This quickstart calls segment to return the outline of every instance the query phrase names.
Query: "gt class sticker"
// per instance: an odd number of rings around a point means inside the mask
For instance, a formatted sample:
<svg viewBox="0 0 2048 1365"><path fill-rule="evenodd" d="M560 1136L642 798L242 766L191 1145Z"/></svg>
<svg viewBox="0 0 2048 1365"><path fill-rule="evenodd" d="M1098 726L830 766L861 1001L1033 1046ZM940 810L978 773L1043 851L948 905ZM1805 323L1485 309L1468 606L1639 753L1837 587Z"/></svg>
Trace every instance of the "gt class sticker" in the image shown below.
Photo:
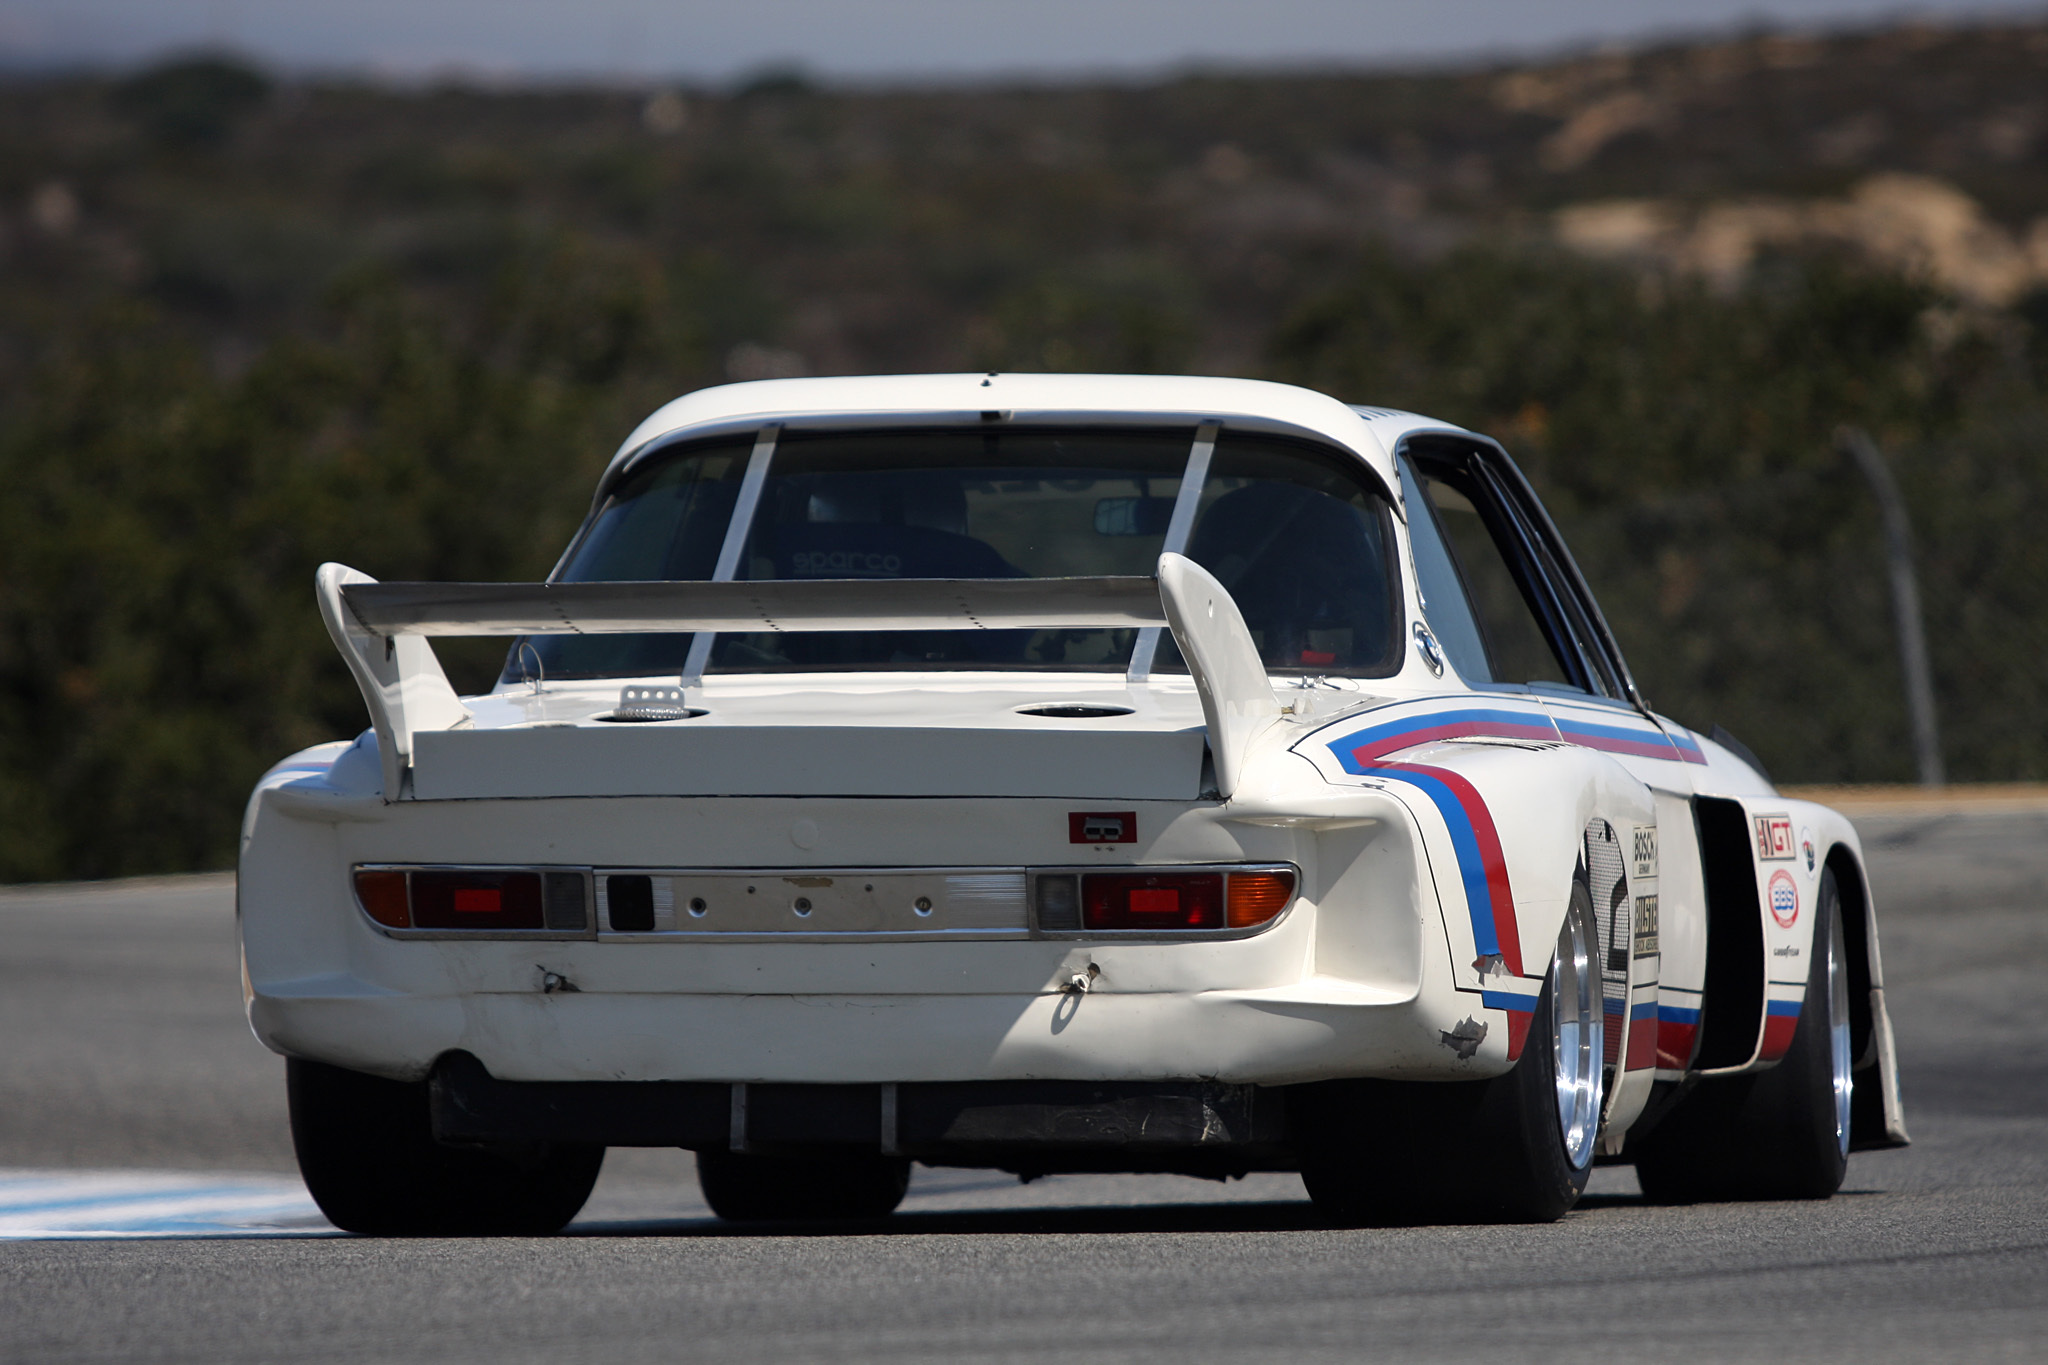
<svg viewBox="0 0 2048 1365"><path fill-rule="evenodd" d="M1754 820L1758 860L1770 861L1795 859L1798 855L1792 822L1787 814L1755 815Z"/></svg>
<svg viewBox="0 0 2048 1365"><path fill-rule="evenodd" d="M1780 928L1789 929L1796 923L1799 912L1799 894L1792 875L1782 868L1773 872L1768 884L1767 898L1771 915Z"/></svg>

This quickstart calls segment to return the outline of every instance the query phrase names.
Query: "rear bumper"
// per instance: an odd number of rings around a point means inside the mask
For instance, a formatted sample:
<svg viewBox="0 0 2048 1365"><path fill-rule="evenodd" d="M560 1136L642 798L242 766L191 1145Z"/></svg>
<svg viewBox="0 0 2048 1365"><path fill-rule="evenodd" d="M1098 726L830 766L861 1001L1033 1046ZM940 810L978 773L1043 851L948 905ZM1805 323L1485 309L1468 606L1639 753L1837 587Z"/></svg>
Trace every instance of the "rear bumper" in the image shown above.
<svg viewBox="0 0 2048 1365"><path fill-rule="evenodd" d="M1132 993L1098 989L1082 994L776 995L507 992L430 996L395 994L362 981L327 978L287 994L258 992L249 1005L257 1036L278 1052L404 1080L420 1080L446 1052L466 1051L500 1079L522 1081L746 1081L790 1084L1041 1080L1138 1081L1196 1077L1237 1084L1283 1084L1348 1076L1443 1078L1492 1074L1483 1060L1457 1061L1440 1037L1458 1021L1417 997L1320 977L1281 988ZM1108 981L1119 971L1115 955L1099 951Z"/></svg>

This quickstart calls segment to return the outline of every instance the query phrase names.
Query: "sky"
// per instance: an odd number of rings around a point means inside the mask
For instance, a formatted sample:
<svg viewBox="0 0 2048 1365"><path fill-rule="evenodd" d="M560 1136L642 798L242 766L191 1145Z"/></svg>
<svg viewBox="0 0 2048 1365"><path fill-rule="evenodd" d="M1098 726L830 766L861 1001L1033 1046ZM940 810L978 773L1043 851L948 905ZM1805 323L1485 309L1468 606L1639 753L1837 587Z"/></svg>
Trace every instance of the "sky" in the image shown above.
<svg viewBox="0 0 2048 1365"><path fill-rule="evenodd" d="M353 73L398 79L675 81L715 85L786 65L841 84L1142 75L1190 67L1380 66L1471 62L1768 26L1793 29L1872 25L1911 17L1945 21L2048 13L2048 2L1802 0L723 0L107 0L0 0L0 67L128 66L171 52L204 47L235 49L281 70Z"/></svg>

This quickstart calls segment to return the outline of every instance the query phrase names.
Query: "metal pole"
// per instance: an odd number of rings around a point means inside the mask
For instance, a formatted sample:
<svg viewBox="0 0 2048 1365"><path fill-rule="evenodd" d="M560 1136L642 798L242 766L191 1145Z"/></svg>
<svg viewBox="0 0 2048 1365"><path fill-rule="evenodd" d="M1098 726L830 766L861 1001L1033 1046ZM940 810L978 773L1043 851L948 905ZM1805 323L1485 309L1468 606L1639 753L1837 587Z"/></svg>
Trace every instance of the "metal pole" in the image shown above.
<svg viewBox="0 0 2048 1365"><path fill-rule="evenodd" d="M1883 456L1873 439L1862 429L1845 425L1836 431L1836 445L1853 459L1876 495L1884 526L1895 622L1913 731L1919 785L1942 786L1946 780L1939 742L1935 704L1914 567L1910 525L1905 504Z"/></svg>

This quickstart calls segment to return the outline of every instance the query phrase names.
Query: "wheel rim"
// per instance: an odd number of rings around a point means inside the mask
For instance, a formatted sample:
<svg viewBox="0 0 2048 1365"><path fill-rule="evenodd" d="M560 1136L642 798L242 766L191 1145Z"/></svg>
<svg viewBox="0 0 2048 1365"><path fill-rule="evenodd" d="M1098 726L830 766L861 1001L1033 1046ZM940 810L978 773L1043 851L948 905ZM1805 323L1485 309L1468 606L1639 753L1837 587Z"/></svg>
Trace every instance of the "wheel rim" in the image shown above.
<svg viewBox="0 0 2048 1365"><path fill-rule="evenodd" d="M1838 912L1832 919L1827 946L1827 974L1831 1069L1838 1150L1845 1156L1849 1149L1853 1087L1850 1020L1844 936Z"/></svg>
<svg viewBox="0 0 2048 1365"><path fill-rule="evenodd" d="M1588 913L1576 894L1560 936L1549 988L1553 1037L1554 1081L1560 1133L1566 1154L1574 1170L1584 1167L1591 1159L1599 1118L1600 1085L1604 1047L1601 980L1597 970Z"/></svg>

